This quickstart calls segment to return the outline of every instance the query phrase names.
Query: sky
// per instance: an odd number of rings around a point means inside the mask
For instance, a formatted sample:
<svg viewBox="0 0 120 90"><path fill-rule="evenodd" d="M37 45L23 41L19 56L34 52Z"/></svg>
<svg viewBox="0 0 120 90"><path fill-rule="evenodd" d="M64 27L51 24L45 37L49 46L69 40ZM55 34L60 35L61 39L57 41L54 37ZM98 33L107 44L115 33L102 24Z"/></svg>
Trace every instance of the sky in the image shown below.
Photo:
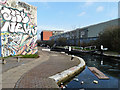
<svg viewBox="0 0 120 90"><path fill-rule="evenodd" d="M26 2L32 5L37 7L37 17L38 35L38 39L40 38L40 34L39 33L43 30L62 30L66 31L75 30L77 28L79 28L95 24L107 21L118 18L118 2Z"/></svg>

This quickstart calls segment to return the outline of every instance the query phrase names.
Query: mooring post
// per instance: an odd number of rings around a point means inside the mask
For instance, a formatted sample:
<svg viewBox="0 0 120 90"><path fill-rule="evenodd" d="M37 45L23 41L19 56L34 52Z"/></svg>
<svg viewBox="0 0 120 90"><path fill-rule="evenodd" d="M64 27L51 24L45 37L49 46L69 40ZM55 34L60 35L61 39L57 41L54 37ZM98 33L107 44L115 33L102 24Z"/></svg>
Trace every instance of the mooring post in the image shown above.
<svg viewBox="0 0 120 90"><path fill-rule="evenodd" d="M103 55L103 45L101 45L101 55Z"/></svg>

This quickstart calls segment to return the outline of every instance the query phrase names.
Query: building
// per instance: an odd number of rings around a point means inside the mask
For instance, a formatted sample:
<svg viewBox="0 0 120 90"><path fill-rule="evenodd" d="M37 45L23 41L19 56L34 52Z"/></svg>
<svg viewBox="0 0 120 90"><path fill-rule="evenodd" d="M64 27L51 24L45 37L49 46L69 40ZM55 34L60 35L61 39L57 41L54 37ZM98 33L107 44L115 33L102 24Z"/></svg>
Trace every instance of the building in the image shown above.
<svg viewBox="0 0 120 90"><path fill-rule="evenodd" d="M52 39L57 40L59 38L63 37L67 39L67 43L73 45L78 45L79 41L81 43L85 42L86 43L90 42L92 40L96 40L98 37L99 33L102 33L106 28L114 26L118 26L118 23L120 19L115 19L113 20L112 20L100 23L93 25L87 26L82 28L78 28L75 30L74 30L67 32L57 35L53 35L53 36L49 38Z"/></svg>
<svg viewBox="0 0 120 90"><path fill-rule="evenodd" d="M64 31L55 30L51 32L53 32L53 35L56 35L64 33Z"/></svg>
<svg viewBox="0 0 120 90"><path fill-rule="evenodd" d="M58 31L52 30L54 31L45 30L41 32L41 41L46 41L50 40L50 38L51 36L60 34L64 32L65 31Z"/></svg>
<svg viewBox="0 0 120 90"><path fill-rule="evenodd" d="M0 56L5 57L12 55L17 55L21 54L22 55L29 54L33 54L37 53L37 42L36 44L37 38L37 7L35 7L26 3L20 1L14 0L1 0L0 3L0 26L1 30L0 35Z"/></svg>
<svg viewBox="0 0 120 90"><path fill-rule="evenodd" d="M53 34L52 31L42 31L41 34L41 41L48 41L52 35Z"/></svg>

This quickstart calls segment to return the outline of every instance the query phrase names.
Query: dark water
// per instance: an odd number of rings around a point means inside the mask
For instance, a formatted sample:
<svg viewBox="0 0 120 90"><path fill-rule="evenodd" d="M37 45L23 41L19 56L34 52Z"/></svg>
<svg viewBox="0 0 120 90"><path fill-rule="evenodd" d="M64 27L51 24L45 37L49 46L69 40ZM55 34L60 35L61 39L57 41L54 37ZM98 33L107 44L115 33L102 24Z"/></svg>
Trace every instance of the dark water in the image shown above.
<svg viewBox="0 0 120 90"><path fill-rule="evenodd" d="M112 90L116 90L114 89L119 87L120 89L120 59L116 59L105 57L98 56L96 55L85 54L83 55L78 55L81 57L85 60L86 64L86 67L84 71L82 71L78 76L74 77L79 79L79 81L72 80L68 83L67 84L67 88L95 88L93 89L98 88L108 88L108 89L112 88ZM87 68L89 67L95 67L104 73L104 74L110 78L109 80L100 80ZM98 82L98 84L93 83L93 80L97 80ZM81 82L82 81L85 83L81 84Z"/></svg>

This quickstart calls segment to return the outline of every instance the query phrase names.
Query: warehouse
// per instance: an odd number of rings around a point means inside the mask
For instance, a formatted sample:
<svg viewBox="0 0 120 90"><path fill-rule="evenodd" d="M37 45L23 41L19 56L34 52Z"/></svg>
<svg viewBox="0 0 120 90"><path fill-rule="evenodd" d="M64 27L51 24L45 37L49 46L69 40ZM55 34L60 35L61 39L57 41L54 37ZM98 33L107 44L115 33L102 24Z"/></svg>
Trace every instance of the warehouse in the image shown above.
<svg viewBox="0 0 120 90"><path fill-rule="evenodd" d="M98 37L99 33L102 33L106 28L114 26L118 26L118 20L120 19L116 19L108 21L93 25L87 26L82 28L78 28L75 30L74 30L67 32L57 35L55 35L51 37L50 36L50 40L55 39L53 40L57 40L59 38L63 37L67 39L67 43L73 45L78 45L79 41L81 43L85 42L86 43L90 42L92 40L96 40Z"/></svg>

